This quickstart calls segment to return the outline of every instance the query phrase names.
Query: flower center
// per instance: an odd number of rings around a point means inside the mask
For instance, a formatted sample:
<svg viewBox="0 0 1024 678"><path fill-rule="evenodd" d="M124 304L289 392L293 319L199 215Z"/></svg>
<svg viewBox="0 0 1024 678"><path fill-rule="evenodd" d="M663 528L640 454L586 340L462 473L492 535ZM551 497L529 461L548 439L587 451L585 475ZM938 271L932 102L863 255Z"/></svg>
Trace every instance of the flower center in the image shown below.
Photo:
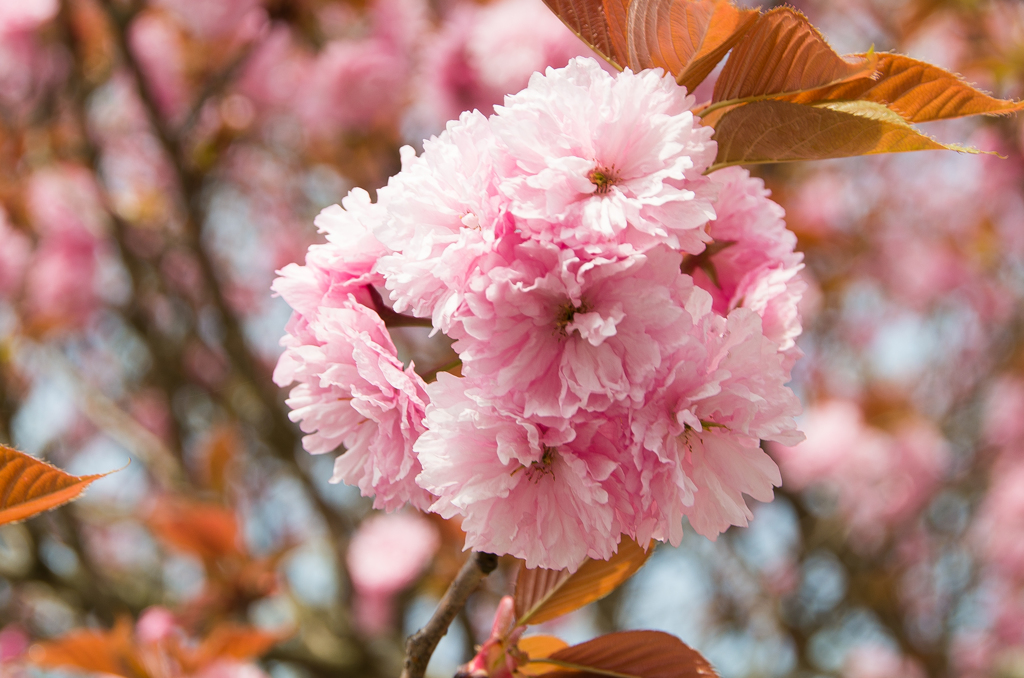
<svg viewBox="0 0 1024 678"><path fill-rule="evenodd" d="M552 467L556 450L552 447L544 446L541 461L531 463L530 467L526 470L527 478L532 481L539 481L542 476L549 474L553 476L554 474Z"/></svg>
<svg viewBox="0 0 1024 678"><path fill-rule="evenodd" d="M557 313L555 323L557 333L564 337L567 336L567 326L572 323L576 314L589 312L589 307L585 300L581 300L580 305L576 306L570 300L560 306Z"/></svg>
<svg viewBox="0 0 1024 678"><path fill-rule="evenodd" d="M614 170L614 168L608 168L598 165L590 173L588 177L592 184L596 185L595 194L600 195L606 195L617 180Z"/></svg>
<svg viewBox="0 0 1024 678"><path fill-rule="evenodd" d="M556 452L556 448L544 446L542 456L540 460L531 463L529 467L522 464L512 472L512 476L521 471L525 471L524 475L529 481L538 482L543 476L548 475L554 476L553 464Z"/></svg>

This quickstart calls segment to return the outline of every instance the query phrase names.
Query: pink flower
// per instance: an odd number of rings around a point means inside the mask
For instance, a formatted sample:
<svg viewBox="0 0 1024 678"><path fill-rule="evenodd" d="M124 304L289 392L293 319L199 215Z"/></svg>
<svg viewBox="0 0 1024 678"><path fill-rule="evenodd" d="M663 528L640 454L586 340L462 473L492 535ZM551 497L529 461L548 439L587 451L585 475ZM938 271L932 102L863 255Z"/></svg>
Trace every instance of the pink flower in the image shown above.
<svg viewBox="0 0 1024 678"><path fill-rule="evenodd" d="M161 606L152 606L143 611L136 623L135 632L137 640L141 643L149 645L166 641L182 631L173 613L168 609Z"/></svg>
<svg viewBox="0 0 1024 678"><path fill-rule="evenodd" d="M252 31L253 27L265 20L259 0L157 0L154 4L167 9L194 34L206 39L224 38L239 33L239 29Z"/></svg>
<svg viewBox="0 0 1024 678"><path fill-rule="evenodd" d="M1007 468L1001 468L999 473L994 475L991 487L982 504L974 531L975 542L979 543L987 561L993 565L997 571L1013 581L1024 582L1024 464L1017 463Z"/></svg>
<svg viewBox="0 0 1024 678"><path fill-rule="evenodd" d="M146 609L140 616L135 627L135 654L140 665L160 667L165 674L180 676L184 678L269 678L258 666L230 657L228 652L223 656L202 659L197 666L189 666L188 655L183 656L182 647L187 651L196 647L194 639L189 639L173 613L164 607L155 606Z"/></svg>
<svg viewBox="0 0 1024 678"><path fill-rule="evenodd" d="M463 360L463 373L486 386L488 395L525 416L564 419L574 416L578 410L602 411L618 401L641 403L662 367L684 340L687 323L680 296L689 292L689 277L680 274L680 254L661 248L619 260L580 261L573 252L548 243L528 242L514 247L515 258L510 266L497 268L473 280L462 312L458 313L450 335L458 339L454 347Z"/></svg>
<svg viewBox="0 0 1024 678"><path fill-rule="evenodd" d="M712 294L714 310L722 316L740 306L752 309L761 316L765 335L777 343L781 351L791 351L801 328L798 304L808 284L796 275L803 267L802 254L795 252L796 236L786 228L783 209L771 200L762 180L751 177L746 168L730 167L713 173L710 178L720 189L714 206L717 218L709 226L708 232L714 241L704 252L685 261L683 266L692 271L695 283Z"/></svg>
<svg viewBox="0 0 1024 678"><path fill-rule="evenodd" d="M33 224L42 237L70 231L84 231L97 237L105 232L105 215L94 176L86 168L71 164L52 165L35 173L29 179L26 195L27 205Z"/></svg>
<svg viewBox="0 0 1024 678"><path fill-rule="evenodd" d="M867 425L858 406L850 401L836 400L817 405L808 411L802 423L808 439L797 447L772 446L772 451L782 469L784 481L799 490L815 483L823 483L838 495L839 509L858 539L870 545L884 536L884 530L897 525L914 515L930 498L940 482L949 459L948 446L931 422L915 420L902 423L890 433Z"/></svg>
<svg viewBox="0 0 1024 678"><path fill-rule="evenodd" d="M1024 453L1024 391L1024 382L1015 378L1004 377L995 383L989 396L985 412L984 425L985 438L991 443L1000 447L1007 452L1020 456Z"/></svg>
<svg viewBox="0 0 1024 678"><path fill-rule="evenodd" d="M94 282L97 271L97 258L101 249L99 237L104 229L103 214L92 175L84 169L73 165L61 165L38 172L31 177L27 190L28 211L40 239L25 277L26 304L37 321L43 326L80 324L86 320L99 302Z"/></svg>
<svg viewBox="0 0 1024 678"><path fill-rule="evenodd" d="M22 2L6 2L0 5L0 35L33 30L54 17L59 9L59 0L26 0Z"/></svg>
<svg viewBox="0 0 1024 678"><path fill-rule="evenodd" d="M844 663L842 674L843 678L925 678L927 674L918 662L887 647L875 644L868 644L855 647L849 653Z"/></svg>
<svg viewBox="0 0 1024 678"><path fill-rule="evenodd" d="M381 40L390 45L398 52L410 59L415 56L415 51L423 34L429 29L428 16L430 8L424 0L374 0L370 8L371 34L374 38Z"/></svg>
<svg viewBox="0 0 1024 678"><path fill-rule="evenodd" d="M711 139L712 129L700 127L690 110L695 100L659 70L609 75L593 59L575 58L564 68L532 76L528 89L507 98L491 123L504 146L501 191L509 202L509 211L522 221L517 225L528 236L597 255L620 254L645 250L659 243L693 254L702 251L708 238L702 227L715 216L711 203L714 188L708 178L701 176L715 157L716 145Z"/></svg>
<svg viewBox="0 0 1024 678"><path fill-rule="evenodd" d="M285 347L274 373L274 382L284 387L298 380L287 401L292 410L290 417L301 424L304 448L315 454L327 453L342 445L348 450L336 460L334 480L358 485L365 496L376 495L375 507L395 510L408 500L422 509L431 498L413 483L420 466L412 452L412 443L423 430L424 384L412 365L404 368L384 324L376 312L363 304L372 303L368 286L381 281L370 269L383 248L370 233L370 225L379 218L380 205L371 204L365 191L356 188L343 202L345 209L335 206L323 210L316 223L327 235L328 243L311 247L306 266L288 265L272 286L296 310L282 343Z"/></svg>
<svg viewBox="0 0 1024 678"><path fill-rule="evenodd" d="M344 442L350 451L339 459L335 477L357 484L387 509L409 500L449 518L461 514L469 548L521 557L531 566L576 569L585 557L609 558L624 535L644 543L652 537L679 543L683 516L710 538L751 518L744 494L767 501L780 480L777 466L759 447L763 439L793 445L801 439L793 419L800 405L788 388L788 350L800 328L795 305L803 289L792 280L801 263L779 212L759 183L737 170L717 184L701 175L715 155L715 144L689 111L693 98L659 72L608 74L590 59L575 59L565 68L538 75L491 118L467 112L424 145L422 155L402 149L402 171L380 190L378 205L355 193L334 213L347 231L310 250L305 266L287 266L275 286L296 311L275 377L280 385L298 381L288 400L311 452L325 452ZM399 361L371 292L383 281L396 312L431 318L433 327L454 339L463 378L442 372L429 387ZM715 282L721 306L684 271L684 255L703 252L720 182L724 187L722 236L737 248L721 260L726 280Z"/></svg>
<svg viewBox="0 0 1024 678"><path fill-rule="evenodd" d="M355 605L357 621L366 633L375 634L385 631L393 624L393 597L414 582L428 564L440 545L440 537L436 527L418 514L400 513L384 516L374 516L362 521L349 544L347 554L347 566L357 597Z"/></svg>
<svg viewBox="0 0 1024 678"><path fill-rule="evenodd" d="M460 306L469 277L488 265L483 261L494 253L497 239L511 228L498 191L493 165L496 145L488 120L478 112L464 114L437 137L424 141L424 151L418 158L409 146L402 148L402 169L379 194L388 202L387 219L375 232L376 236L393 251L379 261L377 270L385 276L397 312L411 311L416 316L433 318L435 327L448 332L451 316Z"/></svg>
<svg viewBox="0 0 1024 678"><path fill-rule="evenodd" d="M183 114L188 105L190 95L185 66L186 48L182 36L169 21L155 13L143 13L130 24L129 43L144 73L162 114L170 118L174 118Z"/></svg>
<svg viewBox="0 0 1024 678"><path fill-rule="evenodd" d="M286 402L292 410L289 418L299 423L306 436L302 439L305 449L314 454L330 452L342 445L347 449L336 461L332 482L342 481L359 487L364 496L375 496L374 507L392 511L409 502L418 508L426 508L431 498L413 482L421 466L412 451L412 444L423 431L422 419L427 400L423 381L411 365L404 369L384 324L376 312L358 303L353 295L347 304L339 308L323 308L304 330L303 337L285 336L285 349L274 373L274 381L282 387L298 381Z"/></svg>
<svg viewBox="0 0 1024 678"><path fill-rule="evenodd" d="M267 35L254 50L238 80L238 88L241 93L259 106L284 108L292 104L297 94L305 85L314 61L312 56L300 48L291 30L285 25L276 25L269 30Z"/></svg>
<svg viewBox="0 0 1024 678"><path fill-rule="evenodd" d="M28 264L31 251L31 244L28 237L12 227L7 220L7 213L0 207L0 299L6 298L14 294L20 286L23 275Z"/></svg>
<svg viewBox="0 0 1024 678"><path fill-rule="evenodd" d="M760 448L760 439L794 444L802 439L793 418L800 410L799 401L785 385L789 375L773 342L762 335L758 315L746 309L736 309L725 319L710 311L710 299L703 290L696 290L687 308L694 319L688 340L670 360L671 370L633 415L634 455L643 480L638 511L648 521L637 537L641 542L652 537L678 545L682 537L681 517L685 514L696 531L712 540L731 525L745 526L752 515L743 498L745 493L760 501L770 501L781 480L777 466Z"/></svg>
<svg viewBox="0 0 1024 678"><path fill-rule="evenodd" d="M472 678L512 678L522 674L516 670L526 659L523 653L517 649L518 641L527 627L515 627L515 599L511 596L503 596L499 602L492 625L490 636L478 649L477 654L457 671L456 676Z"/></svg>
<svg viewBox="0 0 1024 678"><path fill-rule="evenodd" d="M318 57L311 71L302 112L303 120L319 134L331 134L351 130L364 131L379 124L388 124L397 116L402 100L407 67L404 57L383 41L369 39L357 41L337 41L327 45Z"/></svg>
<svg viewBox="0 0 1024 678"><path fill-rule="evenodd" d="M575 429L553 429L501 413L469 379L460 379L443 372L427 387L431 402L426 415L426 431L414 445L423 468L417 482L438 497L430 509L446 518L463 515L462 529L467 532L466 549L513 555L526 561L526 566L576 570L585 557L608 559L615 551L622 531L615 510L626 505L626 497L613 494L622 446L622 422L593 415Z"/></svg>
<svg viewBox="0 0 1024 678"><path fill-rule="evenodd" d="M383 278L373 271L377 258L388 251L373 235L372 231L385 215L382 205L371 203L368 192L356 187L342 201L342 206L334 205L324 209L314 221L320 232L326 235L327 243L311 245L307 254L306 265L289 264L282 269L271 287L297 312L292 324L313 319L322 307L344 307L350 295L354 295L359 302L372 307L368 286L383 284Z"/></svg>
<svg viewBox="0 0 1024 678"><path fill-rule="evenodd" d="M30 637L19 627L12 623L4 626L0 631L0 666L12 661L23 655L30 645Z"/></svg>
<svg viewBox="0 0 1024 678"><path fill-rule="evenodd" d="M424 470L417 481L439 497L431 508L446 517L463 514L468 547L523 558L531 566L574 569L584 557L608 558L623 533L643 543L652 538L680 543L684 514L699 533L714 538L731 524L746 525L751 515L742 494L768 502L780 480L776 464L759 448L760 439L794 443L800 440L793 418L801 406L784 384L788 376L775 344L762 335L757 314L738 308L726 320L711 312L708 293L686 285L690 277L681 275L677 316L670 329L678 339L657 382L642 390L640 399L606 404L603 412L579 410L573 417L524 415L515 396L495 396L492 384L468 373L469 359L463 366L468 375L461 381L444 374L428 388L427 431L414 446ZM638 295L625 281L610 285ZM541 390L524 379L526 392ZM644 294L651 296L660 288L651 284ZM543 336L550 332L531 330L526 336ZM659 299L664 314L672 305Z"/></svg>
<svg viewBox="0 0 1024 678"><path fill-rule="evenodd" d="M527 86L530 76L548 67L563 68L573 56L594 54L539 0L499 0L488 5L462 4L447 16L441 29L424 48L424 60L417 104L424 123L432 130L440 128L446 120L459 118L461 112L476 109L489 116L506 94L517 92Z"/></svg>

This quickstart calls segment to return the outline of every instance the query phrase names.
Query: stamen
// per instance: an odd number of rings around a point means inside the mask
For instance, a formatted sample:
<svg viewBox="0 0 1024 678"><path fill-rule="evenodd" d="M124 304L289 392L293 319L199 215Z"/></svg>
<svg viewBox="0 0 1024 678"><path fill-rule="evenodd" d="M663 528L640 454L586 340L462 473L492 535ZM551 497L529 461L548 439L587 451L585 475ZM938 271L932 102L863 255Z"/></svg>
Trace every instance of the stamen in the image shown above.
<svg viewBox="0 0 1024 678"><path fill-rule="evenodd" d="M588 176L589 180L596 186L595 194L600 195L605 195L609 193L611 186L613 186L618 179L615 175L614 168L606 168L602 166L597 166L592 170Z"/></svg>

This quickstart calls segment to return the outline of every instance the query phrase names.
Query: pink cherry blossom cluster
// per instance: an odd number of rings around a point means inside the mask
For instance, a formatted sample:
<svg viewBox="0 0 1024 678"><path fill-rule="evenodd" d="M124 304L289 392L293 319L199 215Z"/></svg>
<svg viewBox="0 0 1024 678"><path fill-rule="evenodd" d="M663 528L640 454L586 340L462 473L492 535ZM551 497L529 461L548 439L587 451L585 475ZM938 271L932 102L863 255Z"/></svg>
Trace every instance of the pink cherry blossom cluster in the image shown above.
<svg viewBox="0 0 1024 678"><path fill-rule="evenodd" d="M393 510L407 502L445 517L462 516L467 548L520 557L531 567L576 568L585 558L610 558L623 534L645 544L652 539L680 543L684 515L698 532L711 538L752 517L742 494L768 502L781 476L759 441L795 444L802 439L794 421L800 405L787 386L800 324L797 305L804 288L794 239L760 181L736 168L705 176L717 146L690 110L694 99L659 71L609 75L593 59L576 58L565 68L536 75L489 118L469 111L425 144L422 155L403 148L401 172L379 191L376 204L359 188L316 219L328 242L311 247L304 266L285 266L273 288L294 308L274 381L293 386L288 403L310 453L347 449L336 461L334 480L357 485L379 508ZM425 321L454 341L459 369L423 371L399 352L387 327Z"/></svg>

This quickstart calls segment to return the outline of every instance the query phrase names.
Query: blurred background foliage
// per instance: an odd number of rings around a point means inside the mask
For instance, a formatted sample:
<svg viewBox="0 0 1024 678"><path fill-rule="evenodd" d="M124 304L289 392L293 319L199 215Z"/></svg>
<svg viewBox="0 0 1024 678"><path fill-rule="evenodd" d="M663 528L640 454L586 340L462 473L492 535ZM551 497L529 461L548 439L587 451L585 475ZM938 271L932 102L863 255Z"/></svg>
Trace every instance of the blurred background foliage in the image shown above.
<svg viewBox="0 0 1024 678"><path fill-rule="evenodd" d="M312 217L357 185L372 192L399 168L399 147L436 133L462 110L490 108L525 85L531 73L588 52L538 0L22 0L0 3L0 440L81 475L131 465L94 485L84 500L0 531L0 675L63 675L71 666L147 678L297 678L398 675L403 637L423 624L464 558L459 525L411 512L378 516L356 489L328 484L332 459L307 455L270 376L289 309L268 291L275 272L317 240ZM806 252L804 330L794 384L805 404L803 445L772 451L783 470L784 486L747 529L732 529L714 544L690 532L679 549L662 547L626 588L544 629L574 643L617 628L669 630L707 655L725 678L779 676L1024 678L1024 164L1020 117L928 125L939 139L963 139L1003 157L928 153L758 168ZM803 0L795 3L841 52L896 50L949 69L1002 98L1024 95L1024 4L1014 0ZM431 675L449 676L488 632L497 600L511 587L512 561L491 577L447 636L431 664ZM122 657L120 668L96 664L90 652ZM404 328L402 341L422 343L425 330Z"/></svg>

